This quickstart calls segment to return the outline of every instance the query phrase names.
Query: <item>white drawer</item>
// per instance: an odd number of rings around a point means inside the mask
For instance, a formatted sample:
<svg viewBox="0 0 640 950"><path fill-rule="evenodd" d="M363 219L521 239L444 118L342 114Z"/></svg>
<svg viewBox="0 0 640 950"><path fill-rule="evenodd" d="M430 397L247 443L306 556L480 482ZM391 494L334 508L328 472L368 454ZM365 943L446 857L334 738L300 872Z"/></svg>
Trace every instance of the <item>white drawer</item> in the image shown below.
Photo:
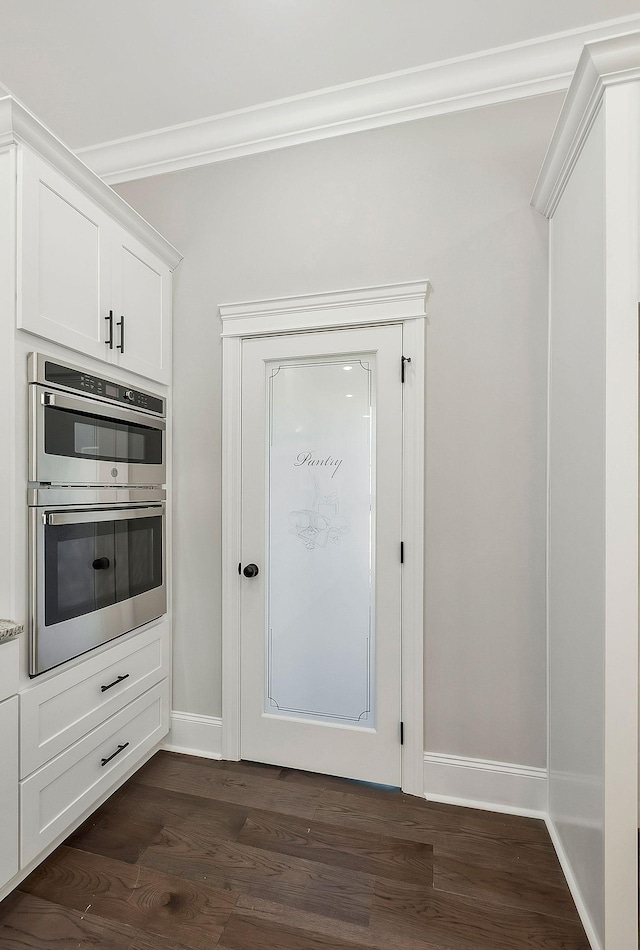
<svg viewBox="0 0 640 950"><path fill-rule="evenodd" d="M24 778L169 674L170 658L170 625L168 621L163 622L101 653L90 656L80 664L31 687L20 694L20 776Z"/></svg>
<svg viewBox="0 0 640 950"><path fill-rule="evenodd" d="M59 835L65 832L72 822L85 812L167 734L169 727L169 680L164 680L117 713L111 718L28 778L20 783L21 867L25 866Z"/></svg>

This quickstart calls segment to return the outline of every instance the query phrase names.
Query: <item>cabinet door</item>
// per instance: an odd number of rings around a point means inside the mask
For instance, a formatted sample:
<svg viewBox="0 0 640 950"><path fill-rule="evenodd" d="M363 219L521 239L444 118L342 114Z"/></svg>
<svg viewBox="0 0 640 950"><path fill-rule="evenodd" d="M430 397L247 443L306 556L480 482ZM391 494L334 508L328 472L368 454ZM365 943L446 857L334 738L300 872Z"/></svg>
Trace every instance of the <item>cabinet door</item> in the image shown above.
<svg viewBox="0 0 640 950"><path fill-rule="evenodd" d="M18 867L18 698L15 696L0 703L0 748L2 752L2 767L0 771L0 890L17 873Z"/></svg>
<svg viewBox="0 0 640 950"><path fill-rule="evenodd" d="M21 153L18 216L18 327L97 358L106 359L109 299L109 242L111 222L107 215L63 176L26 148Z"/></svg>
<svg viewBox="0 0 640 950"><path fill-rule="evenodd" d="M171 275L169 269L141 243L122 229L116 227L112 263L112 288L113 298L116 302L115 321L115 347L113 351L120 366L143 376L165 383L170 382L171 304Z"/></svg>

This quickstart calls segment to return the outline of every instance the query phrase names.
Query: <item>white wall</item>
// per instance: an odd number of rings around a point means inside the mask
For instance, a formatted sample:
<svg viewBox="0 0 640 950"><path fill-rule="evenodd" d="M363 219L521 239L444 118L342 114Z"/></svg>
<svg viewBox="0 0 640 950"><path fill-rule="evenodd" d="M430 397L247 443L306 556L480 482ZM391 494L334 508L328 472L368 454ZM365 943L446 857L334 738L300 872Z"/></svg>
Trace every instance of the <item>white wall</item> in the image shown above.
<svg viewBox="0 0 640 950"><path fill-rule="evenodd" d="M220 715L220 325L216 309L223 302L326 291L429 277L435 290L428 304L427 420L426 681L425 714L427 750L541 767L546 764L545 523L547 304L547 224L529 205L531 190L562 101L557 95L377 130L119 186L118 191L186 255L175 277L174 393L175 397L175 709L206 715Z"/></svg>
<svg viewBox="0 0 640 950"><path fill-rule="evenodd" d="M638 238L637 133L640 99L637 82L606 89L604 101L551 222L549 476L549 810L552 826L577 902L596 945L612 950L637 949L637 891L636 774L638 583L638 355L637 280Z"/></svg>

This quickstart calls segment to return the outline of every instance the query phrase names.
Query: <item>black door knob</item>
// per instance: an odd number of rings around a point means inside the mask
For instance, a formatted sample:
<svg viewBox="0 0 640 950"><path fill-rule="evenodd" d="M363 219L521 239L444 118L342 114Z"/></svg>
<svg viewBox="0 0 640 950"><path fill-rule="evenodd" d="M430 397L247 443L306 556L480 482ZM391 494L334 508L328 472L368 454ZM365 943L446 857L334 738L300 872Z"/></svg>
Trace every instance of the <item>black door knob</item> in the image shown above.
<svg viewBox="0 0 640 950"><path fill-rule="evenodd" d="M92 562L92 566L94 570L100 570L109 568L110 564L110 561L108 557L101 557L96 559Z"/></svg>
<svg viewBox="0 0 640 950"><path fill-rule="evenodd" d="M245 576L249 578L257 576L259 572L259 569L257 565L252 562L244 567L243 572Z"/></svg>

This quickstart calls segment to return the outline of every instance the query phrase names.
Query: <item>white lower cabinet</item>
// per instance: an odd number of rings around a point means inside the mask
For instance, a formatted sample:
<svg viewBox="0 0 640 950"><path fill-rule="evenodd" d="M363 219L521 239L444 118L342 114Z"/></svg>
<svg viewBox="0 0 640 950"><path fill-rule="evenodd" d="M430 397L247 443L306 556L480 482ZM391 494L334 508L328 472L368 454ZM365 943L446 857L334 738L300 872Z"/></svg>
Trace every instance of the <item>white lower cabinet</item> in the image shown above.
<svg viewBox="0 0 640 950"><path fill-rule="evenodd" d="M170 699L170 621L165 618L156 624L87 657L81 663L36 682L20 694L20 775L19 792L20 814L20 868L25 868L64 835L147 756L169 731ZM17 735L17 697L14 730L4 726L1 713L6 703L0 704L0 736ZM18 779L17 754L15 764L14 795ZM0 802L1 806L4 774L0 773ZM13 823L17 833L17 800ZM5 848L0 848L0 872Z"/></svg>
<svg viewBox="0 0 640 950"><path fill-rule="evenodd" d="M17 744L18 726L18 697L14 696L0 703L0 748L2 752L2 765L0 769L0 889L18 872L18 748Z"/></svg>
<svg viewBox="0 0 640 950"><path fill-rule="evenodd" d="M21 845L21 865L23 868L86 811L169 731L169 680L165 679L139 697L20 783Z"/></svg>

